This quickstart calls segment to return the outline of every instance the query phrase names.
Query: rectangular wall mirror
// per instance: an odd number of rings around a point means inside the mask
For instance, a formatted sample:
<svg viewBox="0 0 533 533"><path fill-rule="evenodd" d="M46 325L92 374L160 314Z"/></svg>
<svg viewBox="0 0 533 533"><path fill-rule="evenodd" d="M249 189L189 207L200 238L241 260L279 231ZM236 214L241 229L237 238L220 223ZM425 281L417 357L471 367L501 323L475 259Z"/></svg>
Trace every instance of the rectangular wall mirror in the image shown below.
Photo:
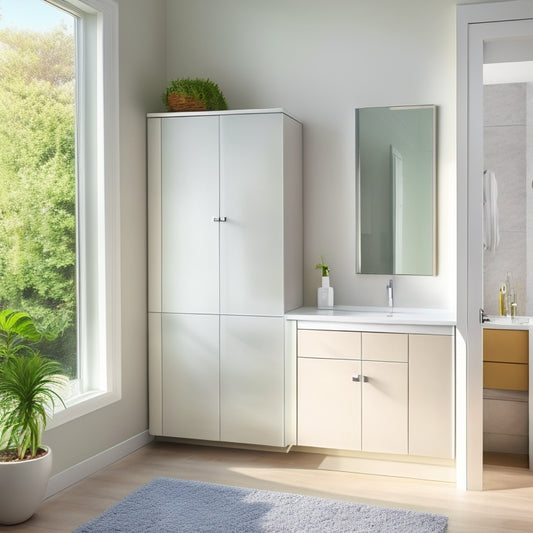
<svg viewBox="0 0 533 533"><path fill-rule="evenodd" d="M436 275L436 106L430 105L355 109L356 137L356 169L357 273L372 274L383 274Z"/></svg>

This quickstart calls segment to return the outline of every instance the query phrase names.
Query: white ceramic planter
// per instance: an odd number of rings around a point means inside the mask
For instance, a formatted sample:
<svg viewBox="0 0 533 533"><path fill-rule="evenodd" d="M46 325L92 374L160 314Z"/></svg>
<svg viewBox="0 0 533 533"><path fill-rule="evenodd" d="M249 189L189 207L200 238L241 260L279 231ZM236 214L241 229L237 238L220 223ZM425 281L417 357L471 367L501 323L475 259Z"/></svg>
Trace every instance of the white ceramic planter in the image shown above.
<svg viewBox="0 0 533 533"><path fill-rule="evenodd" d="M322 286L318 288L317 293L317 306L319 309L326 308L332 308L334 304L334 292L333 288L329 285L329 276L322 276Z"/></svg>
<svg viewBox="0 0 533 533"><path fill-rule="evenodd" d="M35 512L43 500L51 472L52 462L52 450L48 448L48 453L42 457L20 462L0 462L0 524L7 525L16 524L28 520Z"/></svg>

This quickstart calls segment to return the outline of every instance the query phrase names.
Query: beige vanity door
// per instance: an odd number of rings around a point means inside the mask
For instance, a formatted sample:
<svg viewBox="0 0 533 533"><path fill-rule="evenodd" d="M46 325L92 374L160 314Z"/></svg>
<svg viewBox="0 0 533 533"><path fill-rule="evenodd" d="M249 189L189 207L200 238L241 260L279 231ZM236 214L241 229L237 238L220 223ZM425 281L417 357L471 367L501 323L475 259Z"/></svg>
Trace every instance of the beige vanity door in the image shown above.
<svg viewBox="0 0 533 533"><path fill-rule="evenodd" d="M453 458L455 438L454 427L455 420L454 413L454 380L454 359L453 336L439 335L409 335L409 454L414 455L448 458Z"/></svg>
<svg viewBox="0 0 533 533"><path fill-rule="evenodd" d="M362 397L362 451L397 454L408 454L408 421L407 417L408 407L408 363L396 362L370 361L363 361L362 368L364 379Z"/></svg>
<svg viewBox="0 0 533 533"><path fill-rule="evenodd" d="M298 358L298 444L302 446L309 446L340 449L361 450L361 382L357 381L361 373L361 361L355 360L308 358Z"/></svg>
<svg viewBox="0 0 533 533"><path fill-rule="evenodd" d="M364 376L362 395L362 451L385 453L400 454L408 454L408 335L401 333L385 333L363 332L362 337L362 372Z"/></svg>

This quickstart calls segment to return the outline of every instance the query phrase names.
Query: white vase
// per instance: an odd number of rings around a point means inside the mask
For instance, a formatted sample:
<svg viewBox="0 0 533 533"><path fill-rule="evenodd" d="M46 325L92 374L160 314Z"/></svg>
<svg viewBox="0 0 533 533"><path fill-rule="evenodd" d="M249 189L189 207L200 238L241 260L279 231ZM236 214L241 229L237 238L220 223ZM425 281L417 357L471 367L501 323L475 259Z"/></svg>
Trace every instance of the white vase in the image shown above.
<svg viewBox="0 0 533 533"><path fill-rule="evenodd" d="M35 512L44 498L52 466L52 450L48 448L48 453L42 457L18 462L0 462L0 524L9 525L20 523L29 519Z"/></svg>
<svg viewBox="0 0 533 533"><path fill-rule="evenodd" d="M318 288L317 293L317 307L320 309L328 308L332 308L334 304L334 292L333 288L329 285L329 276L322 276L322 286Z"/></svg>

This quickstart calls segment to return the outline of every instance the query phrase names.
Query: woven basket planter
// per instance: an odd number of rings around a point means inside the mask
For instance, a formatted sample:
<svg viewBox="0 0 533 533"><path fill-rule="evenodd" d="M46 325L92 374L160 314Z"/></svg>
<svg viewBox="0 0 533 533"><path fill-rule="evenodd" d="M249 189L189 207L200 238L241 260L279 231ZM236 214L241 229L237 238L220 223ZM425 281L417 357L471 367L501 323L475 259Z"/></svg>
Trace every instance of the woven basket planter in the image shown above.
<svg viewBox="0 0 533 533"><path fill-rule="evenodd" d="M170 81L161 97L168 111L179 112L195 112L225 110L227 109L227 104L224 97L217 84L208 79L197 78L193 79L187 78L182 78Z"/></svg>
<svg viewBox="0 0 533 533"><path fill-rule="evenodd" d="M203 102L192 97L186 96L180 94L174 93L169 93L167 99L167 103L169 111L181 112L190 111L205 111L206 107Z"/></svg>

